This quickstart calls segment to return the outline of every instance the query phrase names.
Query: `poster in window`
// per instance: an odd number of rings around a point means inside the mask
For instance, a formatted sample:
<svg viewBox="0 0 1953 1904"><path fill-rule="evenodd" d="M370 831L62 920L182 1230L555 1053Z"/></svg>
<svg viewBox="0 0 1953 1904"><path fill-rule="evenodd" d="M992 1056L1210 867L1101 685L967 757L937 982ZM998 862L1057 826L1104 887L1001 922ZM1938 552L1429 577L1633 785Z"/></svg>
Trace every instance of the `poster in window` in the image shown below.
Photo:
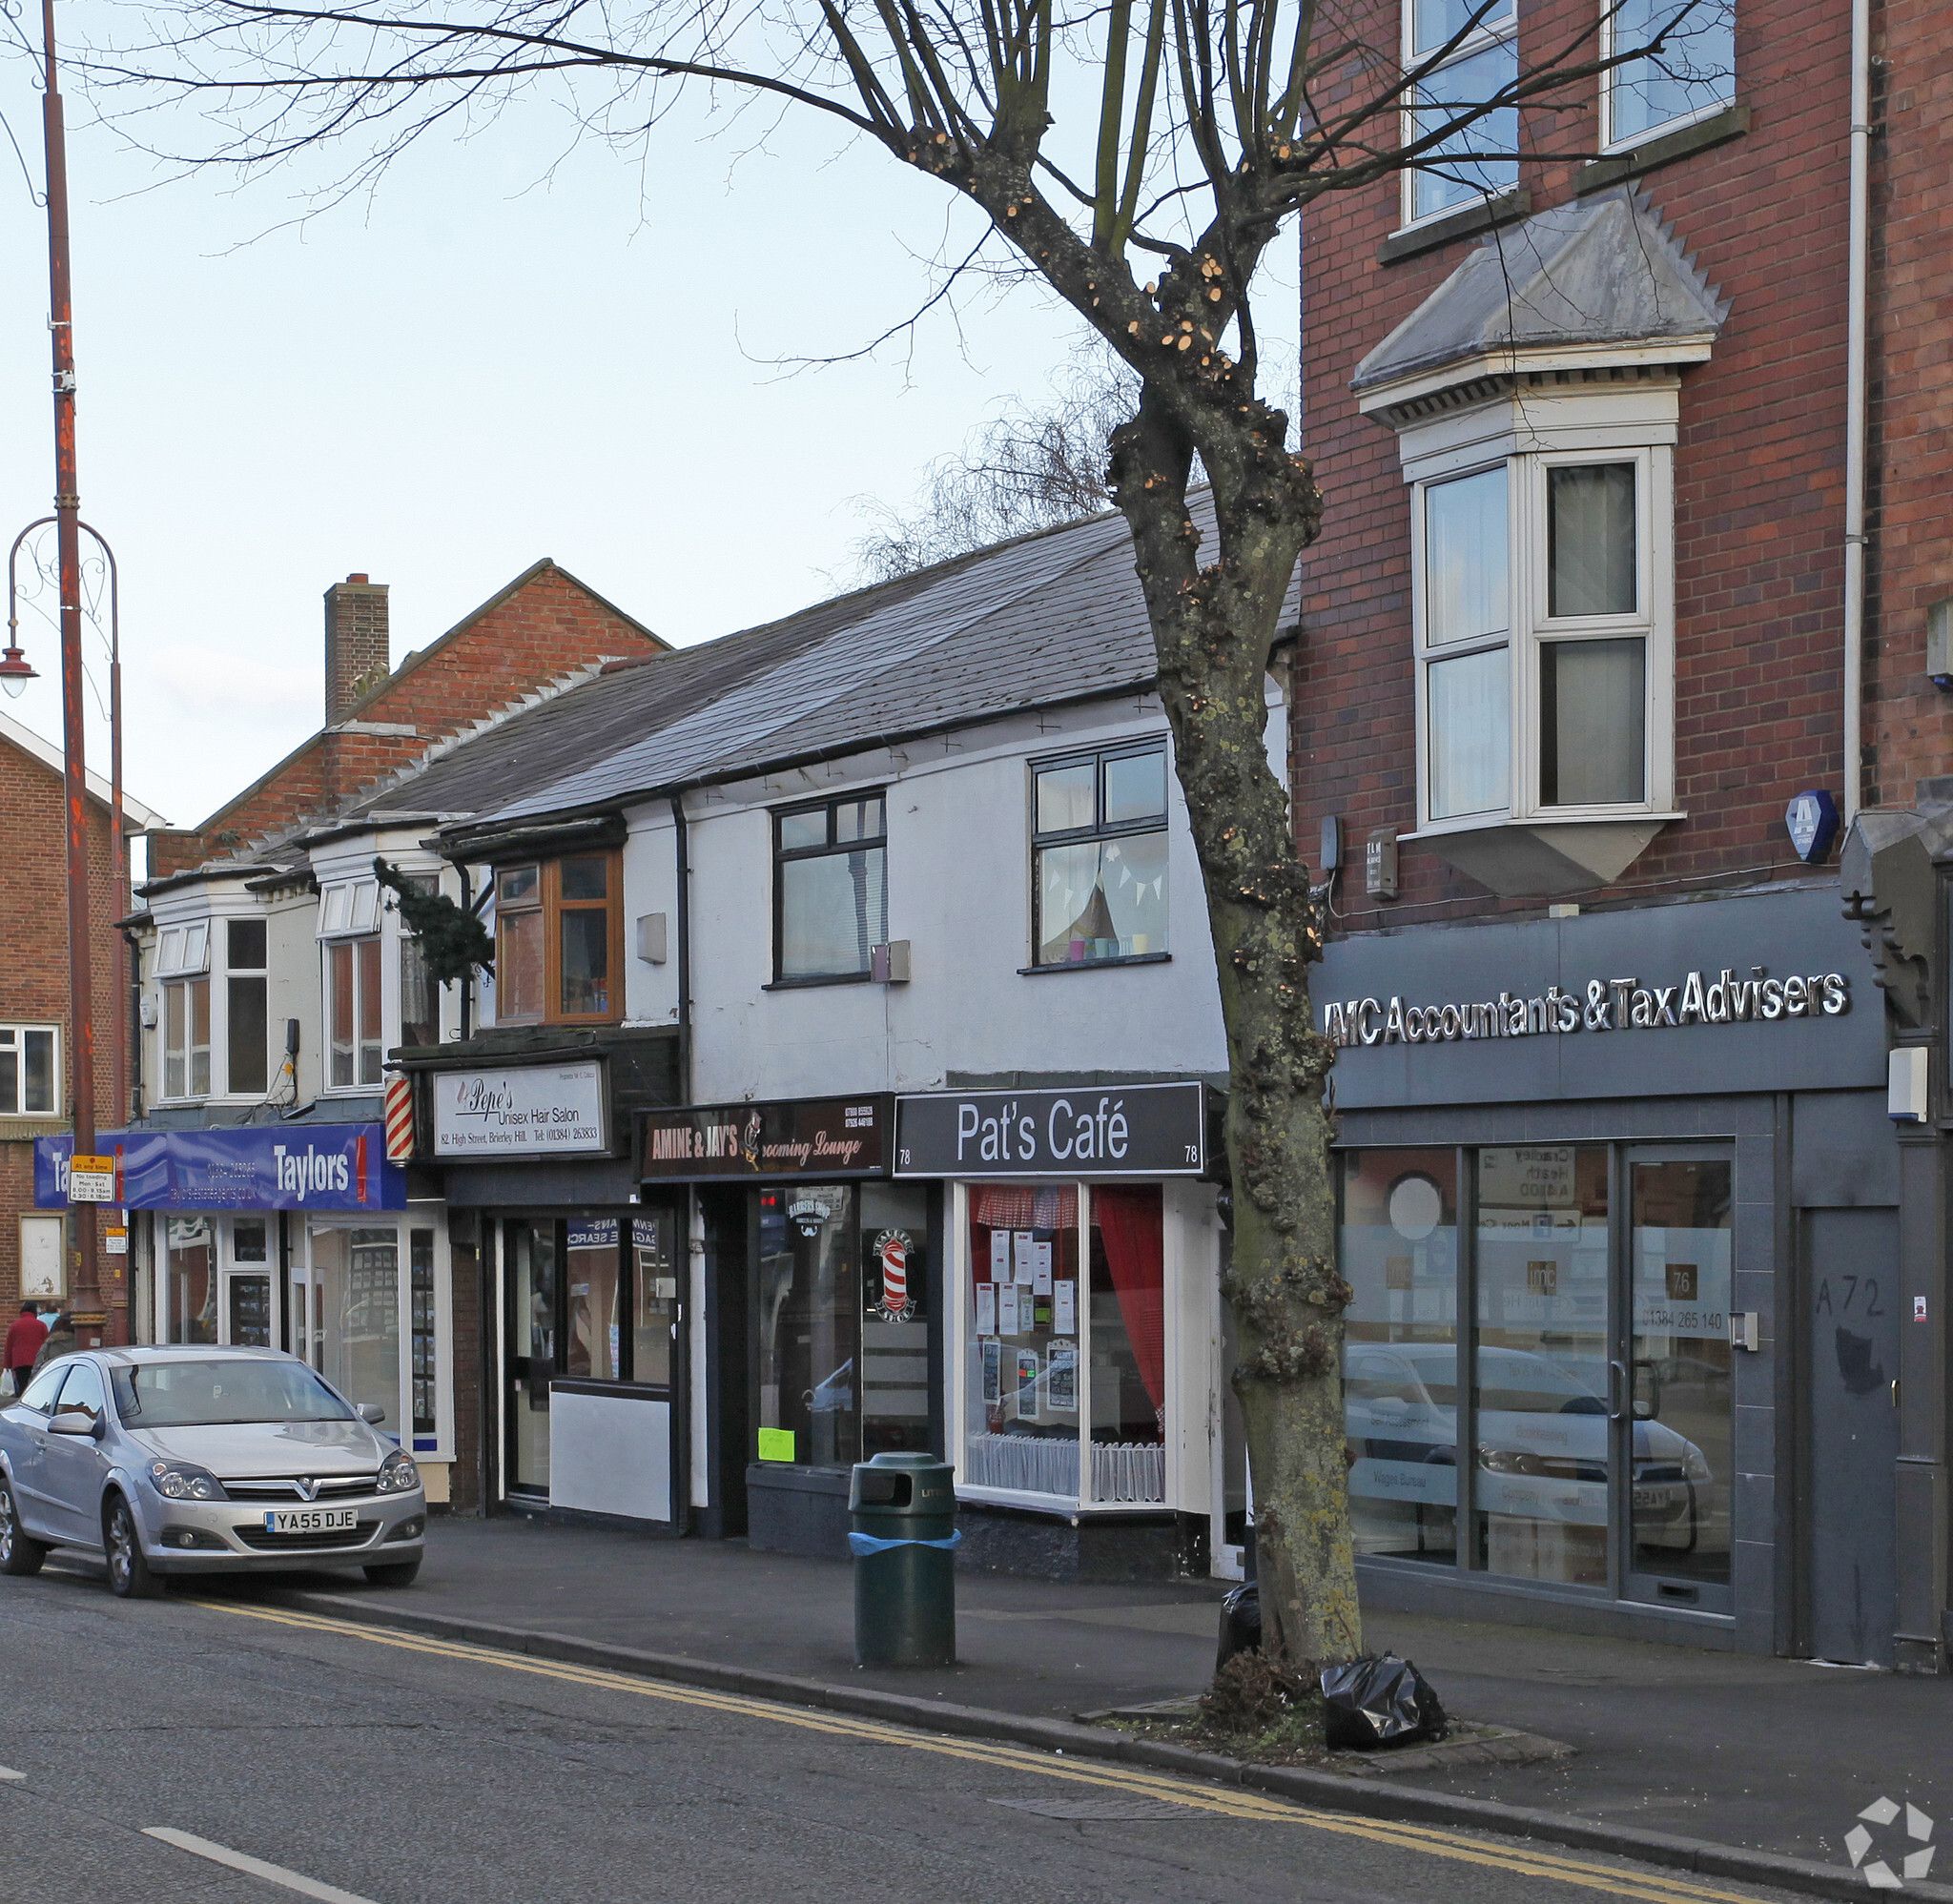
<svg viewBox="0 0 1953 1904"><path fill-rule="evenodd" d="M975 1285L976 1332L980 1338L997 1334L997 1317L996 1285L990 1282L979 1282Z"/></svg>
<svg viewBox="0 0 1953 1904"><path fill-rule="evenodd" d="M991 1258L991 1277L993 1281L1000 1283L1011 1281L1011 1232L997 1230L992 1232L990 1239Z"/></svg>
<svg viewBox="0 0 1953 1904"><path fill-rule="evenodd" d="M1014 1285L1006 1283L997 1286L997 1333L1004 1336L1014 1336L1020 1333L1018 1292Z"/></svg>
<svg viewBox="0 0 1953 1904"><path fill-rule="evenodd" d="M1000 1401L1000 1378L1002 1344L993 1337L981 1342L982 1381L982 1399L986 1404L996 1405Z"/></svg>
<svg viewBox="0 0 1953 1904"><path fill-rule="evenodd" d="M1019 1285L1033 1284L1035 1274L1033 1251L1035 1244L1033 1233L1026 1231L1013 1232L1013 1259L1014 1270L1013 1280Z"/></svg>
<svg viewBox="0 0 1953 1904"><path fill-rule="evenodd" d="M1046 1397L1052 1414L1075 1414L1077 1410L1077 1357L1075 1348L1069 1345L1055 1345L1051 1351Z"/></svg>
<svg viewBox="0 0 1953 1904"><path fill-rule="evenodd" d="M909 1230L886 1227L874 1234L864 1252L864 1291L867 1312L884 1321L900 1323L919 1320L921 1314L922 1253Z"/></svg>
<svg viewBox="0 0 1953 1904"><path fill-rule="evenodd" d="M1017 1411L1018 1419L1033 1422L1039 1420L1038 1388L1040 1370L1040 1356L1034 1349L1019 1349L1017 1353Z"/></svg>
<svg viewBox="0 0 1953 1904"><path fill-rule="evenodd" d="M1033 1287L1036 1295L1050 1296L1053 1283L1053 1243L1047 1240L1033 1243Z"/></svg>
<svg viewBox="0 0 1953 1904"><path fill-rule="evenodd" d="M1076 1281L1068 1279L1054 1282L1054 1333L1062 1336L1072 1336L1077 1333L1076 1311Z"/></svg>

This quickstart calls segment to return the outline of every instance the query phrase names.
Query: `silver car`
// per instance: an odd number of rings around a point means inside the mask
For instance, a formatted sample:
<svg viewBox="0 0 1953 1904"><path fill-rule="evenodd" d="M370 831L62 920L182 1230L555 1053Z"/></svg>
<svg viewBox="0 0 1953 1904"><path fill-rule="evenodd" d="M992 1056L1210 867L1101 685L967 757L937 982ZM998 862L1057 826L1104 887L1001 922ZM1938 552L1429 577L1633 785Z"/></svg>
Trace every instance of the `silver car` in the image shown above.
<svg viewBox="0 0 1953 1904"><path fill-rule="evenodd" d="M157 1590L158 1576L358 1566L377 1584L404 1587L415 1579L423 1554L426 1503L416 1463L370 1425L384 1417L375 1405L355 1406L298 1358L268 1349L179 1346L86 1350L47 1365L0 1414L0 1574L32 1575L53 1546L101 1554L117 1595L141 1598Z"/></svg>

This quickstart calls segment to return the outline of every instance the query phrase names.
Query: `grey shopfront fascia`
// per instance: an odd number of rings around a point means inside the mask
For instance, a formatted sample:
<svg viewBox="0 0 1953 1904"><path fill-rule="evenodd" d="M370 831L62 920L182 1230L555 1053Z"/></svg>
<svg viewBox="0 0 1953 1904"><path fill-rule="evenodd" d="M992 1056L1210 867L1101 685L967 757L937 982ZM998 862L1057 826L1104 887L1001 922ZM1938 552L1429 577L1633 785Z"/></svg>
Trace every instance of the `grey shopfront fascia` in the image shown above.
<svg viewBox="0 0 1953 1904"><path fill-rule="evenodd" d="M1842 917L1836 885L1817 882L1564 918L1394 930L1333 940L1312 983L1317 1023L1343 1039L1332 1076L1340 1149L1356 1153L1411 1147L1456 1154L1462 1280L1456 1333L1461 1358L1475 1338L1473 1164L1482 1148L1605 1146L1614 1184L1633 1158L1728 1157L1733 1165L1730 1310L1758 1317L1758 1347L1731 1351L1728 1587L1673 1606L1632 1581L1616 1538L1603 1586L1561 1585L1496 1573L1468 1537L1446 1563L1369 1557L1358 1562L1369 1604L1767 1652L1892 1659L1893 1467L1854 1430L1869 1423L1876 1440L1893 1411L1881 1382L1897 1369L1899 1148L1886 1116L1884 1013L1856 927ZM1470 1383L1455 1389L1469 1415L1460 1437L1478 1458L1459 1465L1458 1521L1470 1514L1484 1450L1472 1437ZM1781 980L1814 978L1809 1011L1786 1014ZM1824 1558L1840 1545L1864 1562L1854 1581L1831 1577ZM1623 1245L1614 1234L1610 1303L1623 1301ZM1888 1293L1873 1323L1862 1321L1868 1280ZM1631 1400L1612 1447L1634 1448ZM1609 1464L1616 1510L1632 1478ZM1841 1317L1847 1282L1859 1310Z"/></svg>
<svg viewBox="0 0 1953 1904"><path fill-rule="evenodd" d="M704 1504L697 1528L709 1537L745 1536L755 1549L845 1558L851 1464L874 1449L815 1443L849 1420L858 1439L869 1416L869 1360L894 1354L889 1332L920 1326L919 1353L894 1355L905 1382L923 1359L924 1413L898 1424L898 1443L940 1451L944 1418L940 1335L943 1296L943 1201L939 1187L894 1183L894 1098L872 1093L810 1099L673 1107L639 1118L640 1194L646 1201L674 1192L689 1198L704 1291ZM886 1230L874 1211L896 1198L917 1205L900 1225L921 1264L910 1283L914 1319L895 1322L869 1312L866 1298L884 1274L870 1258ZM847 1300L823 1306L802 1282L835 1269ZM822 1186L842 1194L816 1210ZM812 1359L802 1372L793 1352L802 1345Z"/></svg>

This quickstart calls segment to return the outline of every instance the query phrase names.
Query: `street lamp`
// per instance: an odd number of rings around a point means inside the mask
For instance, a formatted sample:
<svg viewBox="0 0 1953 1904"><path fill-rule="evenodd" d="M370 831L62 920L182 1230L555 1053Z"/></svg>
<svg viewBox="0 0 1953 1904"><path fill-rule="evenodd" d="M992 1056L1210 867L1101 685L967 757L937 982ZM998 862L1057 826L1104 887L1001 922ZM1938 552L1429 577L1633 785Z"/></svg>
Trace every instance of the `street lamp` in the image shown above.
<svg viewBox="0 0 1953 1904"><path fill-rule="evenodd" d="M9 645L0 658L0 690L4 690L10 699L18 699L25 689L27 683L39 678L37 672L27 663L20 647Z"/></svg>

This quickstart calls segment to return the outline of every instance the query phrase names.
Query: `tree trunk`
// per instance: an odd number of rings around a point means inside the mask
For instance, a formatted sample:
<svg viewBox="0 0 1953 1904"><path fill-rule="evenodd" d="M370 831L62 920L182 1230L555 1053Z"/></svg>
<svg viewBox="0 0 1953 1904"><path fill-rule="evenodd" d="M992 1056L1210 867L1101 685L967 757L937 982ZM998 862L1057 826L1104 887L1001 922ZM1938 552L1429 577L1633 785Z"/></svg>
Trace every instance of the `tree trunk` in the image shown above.
<svg viewBox="0 0 1953 1904"><path fill-rule="evenodd" d="M1309 464L1283 449L1286 419L1259 405L1255 427L1243 431L1238 407L1211 443L1149 388L1137 418L1114 436L1114 495L1131 528L1160 659L1161 688L1206 891L1231 1071L1225 1142L1232 1181L1234 1260L1222 1287L1237 1324L1241 1360L1229 1375L1243 1408L1252 1477L1264 1650L1296 1665L1347 1660L1361 1653L1341 1389L1343 1314L1352 1293L1335 1267L1334 1202L1323 1081L1333 1054L1312 1024L1306 968L1322 952L1322 921L1294 841L1290 799L1266 762L1264 677L1283 603L1300 553L1314 534L1321 509ZM1203 567L1185 494L1196 445L1214 487L1219 558Z"/></svg>

